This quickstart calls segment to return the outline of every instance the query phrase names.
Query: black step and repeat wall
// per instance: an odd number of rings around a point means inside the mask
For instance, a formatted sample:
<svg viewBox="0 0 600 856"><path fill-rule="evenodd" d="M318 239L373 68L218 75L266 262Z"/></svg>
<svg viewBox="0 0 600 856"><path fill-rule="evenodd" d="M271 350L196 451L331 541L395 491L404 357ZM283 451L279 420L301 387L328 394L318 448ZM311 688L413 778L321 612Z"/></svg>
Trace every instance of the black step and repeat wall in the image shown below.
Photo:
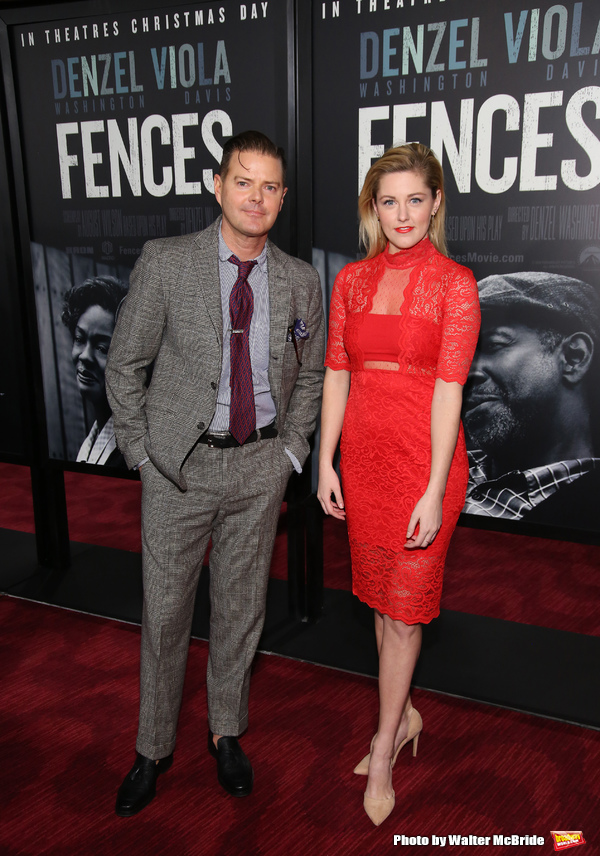
<svg viewBox="0 0 600 856"><path fill-rule="evenodd" d="M447 183L449 255L472 269L479 283L483 315L481 342L467 383L464 419L471 462L471 474L465 512L482 520L492 518L599 532L600 442L600 8L592 1L536 4L536 9L519 2L482 3L478 0L341 0L313 5L314 260L330 293L335 276L344 263L357 257L357 197L370 163L394 143L418 140L431 146L442 162Z"/></svg>
<svg viewBox="0 0 600 856"><path fill-rule="evenodd" d="M26 416L26 396L27 378L25 353L20 328L16 321L20 316L19 291L14 266L14 248L15 241L12 219L8 217L0 222L0 455L11 461L25 462L28 451L28 430ZM2 94L0 91L0 197L7 208L10 195L7 151L7 126Z"/></svg>
<svg viewBox="0 0 600 856"><path fill-rule="evenodd" d="M23 397L25 378L24 366L25 354L14 319L19 316L18 299L15 289L11 288L7 262L9 251L5 237L0 231L0 454L9 460L24 461L27 453L27 433L24 415L25 404Z"/></svg>
<svg viewBox="0 0 600 856"><path fill-rule="evenodd" d="M484 522L498 517L517 529L526 522L599 534L600 266L600 11L593 0L528 5L507 0L485 4L475 0L340 0L244 2L227 0L142 9L140 2L109 0L96 15L95 4L82 2L0 12L6 98L12 145L9 166L16 184L17 210L6 207L1 216L19 221L26 289L34 296L50 459L67 466L77 461L119 468L103 387L104 362L118 304L126 292L129 273L146 239L204 229L218 213L212 182L226 137L251 126L264 131L285 147L291 160L291 189L276 239L284 249L312 246L327 300L337 271L357 254L357 197L369 164L393 143L417 139L432 146L442 162L447 180L449 249L454 259L472 268L480 284L484 321L480 346L466 390L465 422L472 466L465 518ZM312 140L311 156L295 159L306 139Z"/></svg>

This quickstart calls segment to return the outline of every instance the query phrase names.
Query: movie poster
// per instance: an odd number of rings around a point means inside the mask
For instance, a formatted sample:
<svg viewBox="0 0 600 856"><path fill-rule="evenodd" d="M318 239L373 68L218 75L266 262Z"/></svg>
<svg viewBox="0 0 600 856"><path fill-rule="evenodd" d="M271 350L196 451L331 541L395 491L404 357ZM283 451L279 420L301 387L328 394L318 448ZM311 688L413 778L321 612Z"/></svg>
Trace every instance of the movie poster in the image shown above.
<svg viewBox="0 0 600 856"><path fill-rule="evenodd" d="M285 3L223 1L13 26L10 31L27 190L32 259L47 418L49 456L59 460L117 467L124 465L116 445L104 385L106 356L120 303L127 292L129 274L146 240L198 231L211 224L220 211L214 196L214 174L218 171L224 140L242 130L257 128L288 149L287 21ZM287 228L285 212L279 229Z"/></svg>
<svg viewBox="0 0 600 856"><path fill-rule="evenodd" d="M472 269L478 281L483 318L480 342L465 391L464 421L471 467L465 512L471 515L599 531L600 474L600 9L594 0L537 3L535 8L510 0L487 4L472 0L320 0L313 5L314 67L314 260L330 292L339 268L358 256L357 197L370 164L394 143L417 140L430 146L443 163L447 195L447 230L451 257Z"/></svg>

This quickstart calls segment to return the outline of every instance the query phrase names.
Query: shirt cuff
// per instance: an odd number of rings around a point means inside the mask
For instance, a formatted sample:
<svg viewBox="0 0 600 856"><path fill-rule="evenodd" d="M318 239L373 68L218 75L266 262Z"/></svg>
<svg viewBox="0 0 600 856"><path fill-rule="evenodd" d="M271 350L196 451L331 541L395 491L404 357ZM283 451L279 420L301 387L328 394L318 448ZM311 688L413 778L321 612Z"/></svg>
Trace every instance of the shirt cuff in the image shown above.
<svg viewBox="0 0 600 856"><path fill-rule="evenodd" d="M150 460L148 455L143 459L136 465L132 468L135 471L139 471L143 464L144 464Z"/></svg>
<svg viewBox="0 0 600 856"><path fill-rule="evenodd" d="M292 452L288 449L284 447L286 453L290 459L293 465L296 472L301 474L302 468L298 460Z"/></svg>

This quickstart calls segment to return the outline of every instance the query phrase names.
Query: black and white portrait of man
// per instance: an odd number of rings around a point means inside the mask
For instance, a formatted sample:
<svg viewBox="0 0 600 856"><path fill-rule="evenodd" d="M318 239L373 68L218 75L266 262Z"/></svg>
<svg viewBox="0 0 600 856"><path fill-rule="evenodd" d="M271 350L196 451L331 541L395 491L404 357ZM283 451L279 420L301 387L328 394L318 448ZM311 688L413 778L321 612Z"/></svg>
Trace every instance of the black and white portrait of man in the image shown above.
<svg viewBox="0 0 600 856"><path fill-rule="evenodd" d="M479 344L468 379L463 417L470 460L470 472L465 513L594 530L599 528L600 463L597 435L597 400L600 395L598 352L600 348L600 295L595 287L578 279L545 272L524 272L489 276L479 282L482 323Z"/></svg>

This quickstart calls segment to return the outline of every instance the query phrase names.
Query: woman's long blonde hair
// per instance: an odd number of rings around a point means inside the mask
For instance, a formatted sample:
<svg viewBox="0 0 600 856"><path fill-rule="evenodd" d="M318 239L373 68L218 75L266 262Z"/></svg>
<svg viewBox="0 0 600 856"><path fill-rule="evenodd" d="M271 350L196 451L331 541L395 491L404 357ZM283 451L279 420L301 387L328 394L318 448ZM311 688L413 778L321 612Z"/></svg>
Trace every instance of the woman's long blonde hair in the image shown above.
<svg viewBox="0 0 600 856"><path fill-rule="evenodd" d="M371 258L383 251L387 244L387 240L381 228L373 203L376 199L382 177L390 173L410 171L419 174L430 189L434 198L440 190L440 203L436 214L432 217L428 232L428 237L439 252L447 255L445 231L445 203L444 180L441 164L431 149L421 143L413 142L388 149L370 168L365 179L358 204L360 218L359 237L366 250L366 258Z"/></svg>

